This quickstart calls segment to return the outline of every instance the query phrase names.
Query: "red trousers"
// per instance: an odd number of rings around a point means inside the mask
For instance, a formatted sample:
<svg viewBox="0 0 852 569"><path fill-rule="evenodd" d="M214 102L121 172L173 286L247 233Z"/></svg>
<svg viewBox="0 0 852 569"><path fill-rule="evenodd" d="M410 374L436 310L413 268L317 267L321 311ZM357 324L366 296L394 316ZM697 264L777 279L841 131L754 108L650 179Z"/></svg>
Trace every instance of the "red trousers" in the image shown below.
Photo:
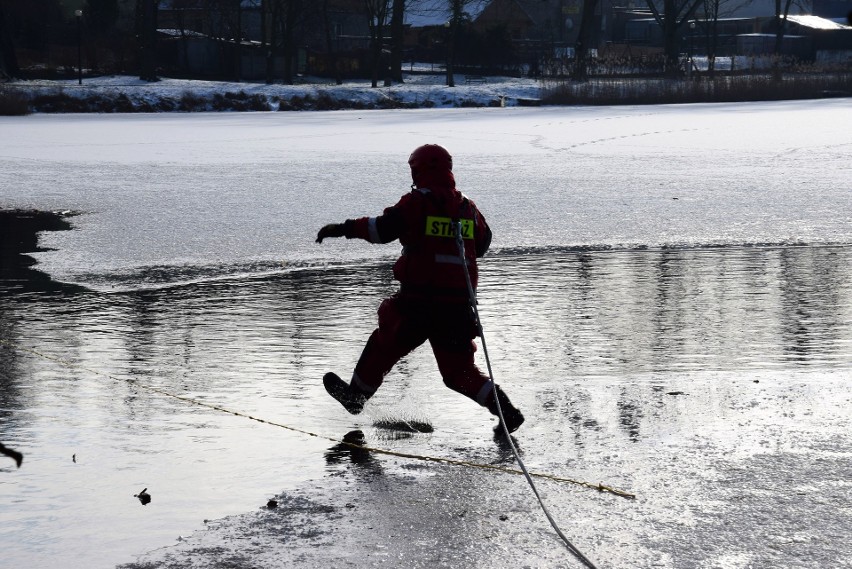
<svg viewBox="0 0 852 569"><path fill-rule="evenodd" d="M442 301L396 295L383 301L378 310L378 327L371 335L356 366L351 385L370 396L379 388L385 376L399 360L428 340L430 344L444 382L448 387L484 405L492 390L491 380L474 363L475 344L473 340L478 334L473 311L467 302L461 299Z"/></svg>

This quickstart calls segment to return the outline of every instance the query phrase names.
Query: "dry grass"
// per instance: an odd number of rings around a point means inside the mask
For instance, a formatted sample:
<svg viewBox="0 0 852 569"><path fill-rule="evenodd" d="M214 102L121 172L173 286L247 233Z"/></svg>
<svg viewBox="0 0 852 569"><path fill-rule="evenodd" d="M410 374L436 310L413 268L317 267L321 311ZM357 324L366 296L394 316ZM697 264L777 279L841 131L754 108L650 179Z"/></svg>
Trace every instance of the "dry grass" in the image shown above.
<svg viewBox="0 0 852 569"><path fill-rule="evenodd" d="M16 90L4 87L0 84L0 116L20 116L30 114L30 106L28 97L24 94Z"/></svg>
<svg viewBox="0 0 852 569"><path fill-rule="evenodd" d="M731 76L697 77L690 79L649 79L645 78L595 79L583 82L555 81L545 87L542 103L553 105L633 105L712 102L731 102L812 99L831 97L852 97L852 72L824 74L792 74L778 78L769 73Z"/></svg>

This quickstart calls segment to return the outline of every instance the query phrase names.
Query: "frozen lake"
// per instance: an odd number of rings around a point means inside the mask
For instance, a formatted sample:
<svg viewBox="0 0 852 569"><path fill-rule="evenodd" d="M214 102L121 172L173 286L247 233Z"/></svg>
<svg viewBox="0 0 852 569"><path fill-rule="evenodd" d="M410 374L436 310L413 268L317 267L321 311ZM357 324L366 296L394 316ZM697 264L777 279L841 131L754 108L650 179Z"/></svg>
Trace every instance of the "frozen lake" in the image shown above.
<svg viewBox="0 0 852 569"><path fill-rule="evenodd" d="M427 457L513 467L505 446L492 440L489 413L443 387L427 347L402 361L361 417L350 417L325 395L319 380L329 369L348 376L373 325L377 303L394 289L389 267L399 248L339 240L317 245L312 240L322 224L379 212L408 189L407 155L425 141L442 143L454 154L458 186L475 200L495 230L494 251L482 263L480 307L495 375L528 417L516 437L529 470L627 490L635 501L541 478L538 486L566 536L600 567L795 568L851 567L852 391L852 107L844 100L727 105L127 116L36 116L0 119L0 206L79 211L72 231L43 234L38 268L59 281L82 284L89 292L0 294L0 442L25 453L23 466L0 461L0 544L9 567L112 567L139 559L139 566L199 567L212 560L235 567L579 567L554 535L521 476L378 454L344 453L335 442L359 428L369 446ZM435 433L404 435L374 426L387 418L429 422ZM153 498L145 507L132 496L145 487ZM282 505L277 511L262 508L274 496Z"/></svg>
<svg viewBox="0 0 852 569"><path fill-rule="evenodd" d="M94 284L104 274L156 278L139 274L140 268L186 266L253 273L286 265L393 256L396 245L369 248L359 243L317 247L310 238L321 224L347 217L378 213L406 191L409 183L406 160L412 149L429 140L443 143L454 154L457 182L487 213L496 230L494 248L676 246L850 243L850 166L852 109L846 100L648 107L437 110L373 112L289 113L128 116L34 116L1 120L0 195L3 205L82 210L88 213L74 222L80 231L45 235L44 244L62 250L62 255L42 255L42 268L60 279Z"/></svg>

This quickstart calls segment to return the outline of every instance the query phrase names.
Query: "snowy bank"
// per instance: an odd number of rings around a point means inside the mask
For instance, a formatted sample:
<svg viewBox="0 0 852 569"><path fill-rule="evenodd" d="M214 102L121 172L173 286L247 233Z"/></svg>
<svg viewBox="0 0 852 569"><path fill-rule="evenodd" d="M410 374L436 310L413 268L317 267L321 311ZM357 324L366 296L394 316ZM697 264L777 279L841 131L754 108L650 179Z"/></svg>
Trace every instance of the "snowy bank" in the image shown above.
<svg viewBox="0 0 852 569"><path fill-rule="evenodd" d="M499 77L477 77L470 80L464 75L457 75L456 87L446 87L443 75L409 74L404 83L373 88L368 80L349 81L340 85L321 79L306 79L295 85L187 80L165 78L156 82L147 82L131 76L109 76L84 79L81 85L75 80L46 80L18 81L5 85L9 92L26 92L35 112L98 112L249 111L366 109L419 108L442 108L512 106L534 103L540 98L541 83L535 79Z"/></svg>
<svg viewBox="0 0 852 569"><path fill-rule="evenodd" d="M710 74L696 61L696 73L687 77L629 76L620 71L581 82L558 78L538 79L456 74L454 87L446 86L444 74L420 71L407 74L403 83L373 88L368 80L349 81L339 85L326 79L302 77L296 85L167 79L151 82L128 76L85 77L79 85L77 80L39 80L11 82L0 87L0 115L22 115L32 113L120 113L339 110L497 107L552 105L634 105L815 99L852 96L852 74L847 72L788 73L779 78L767 71Z"/></svg>

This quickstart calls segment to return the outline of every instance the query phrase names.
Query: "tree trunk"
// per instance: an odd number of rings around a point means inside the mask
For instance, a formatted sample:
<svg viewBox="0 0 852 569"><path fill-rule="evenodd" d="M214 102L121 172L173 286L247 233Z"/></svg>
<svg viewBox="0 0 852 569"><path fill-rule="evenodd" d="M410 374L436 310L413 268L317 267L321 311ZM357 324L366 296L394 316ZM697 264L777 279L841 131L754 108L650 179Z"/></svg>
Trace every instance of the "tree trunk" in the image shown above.
<svg viewBox="0 0 852 569"><path fill-rule="evenodd" d="M653 0L645 0L655 19L662 29L665 58L665 70L667 74L676 75L679 69L679 59L681 42L680 32L683 26L692 16L703 0L664 0L664 11L662 15Z"/></svg>
<svg viewBox="0 0 852 569"><path fill-rule="evenodd" d="M788 13L791 5L791 0L786 0L782 12L782 0L775 0L775 22L776 28L775 33L776 37L774 51L775 55L781 55Z"/></svg>
<svg viewBox="0 0 852 569"><path fill-rule="evenodd" d="M294 75L293 62L295 55L294 51L293 32L289 27L285 27L282 36L284 62L283 79L286 84L292 85L294 82Z"/></svg>
<svg viewBox="0 0 852 569"><path fill-rule="evenodd" d="M402 67L404 36L404 18L405 0L393 0L391 20L391 33L392 41L390 57L390 76L392 80L401 83L403 82Z"/></svg>
<svg viewBox="0 0 852 569"><path fill-rule="evenodd" d="M276 50L278 46L278 25L280 9L279 0L264 0L263 16L264 24L264 40L266 44L266 57L265 82L270 85L274 83L275 79L275 60Z"/></svg>
<svg viewBox="0 0 852 569"><path fill-rule="evenodd" d="M783 16L781 6L782 0L775 0L775 11L776 37L774 50L775 54L775 60L773 63L773 79L777 82L782 81L781 60L783 46L783 40L785 33L788 13L791 6L792 0L784 0Z"/></svg>
<svg viewBox="0 0 852 569"><path fill-rule="evenodd" d="M238 82L241 80L241 70L242 66L241 55L242 25L242 11L241 2L237 0L235 8L236 8L236 23L234 37L235 69L234 67L235 81Z"/></svg>
<svg viewBox="0 0 852 569"><path fill-rule="evenodd" d="M578 37L575 47L575 64L573 72L573 79L579 81L586 81L588 77L588 51L594 23L594 15L598 0L583 0L583 9Z"/></svg>
<svg viewBox="0 0 852 569"><path fill-rule="evenodd" d="M664 17L664 23L663 27L665 62L665 73L673 75L678 73L681 47L681 40L675 16L669 16L667 12Z"/></svg>
<svg viewBox="0 0 852 569"><path fill-rule="evenodd" d="M713 77L715 73L715 59L718 46L718 24L720 13L720 3L724 0L705 0L705 12L707 15L706 29L704 31L704 36L706 44L708 61L708 76Z"/></svg>
<svg viewBox="0 0 852 569"><path fill-rule="evenodd" d="M374 29L374 36L371 41L371 87L376 88L378 85L379 71L381 60L381 53L382 49L380 35L382 32L382 26L376 26Z"/></svg>
<svg viewBox="0 0 852 569"><path fill-rule="evenodd" d="M322 8L322 14L326 37L327 51L329 57L328 64L333 71L336 84L340 85L343 83L340 71L338 59L338 49L335 43L336 39L333 35L334 31L332 27L328 9L328 0L325 0Z"/></svg>
<svg viewBox="0 0 852 569"><path fill-rule="evenodd" d="M370 45L369 45L371 73L371 84L373 88L377 88L379 78L380 68L383 63L387 63L382 56L384 37L384 31L385 27L388 22L388 0L365 0L364 5L368 19L368 26L370 34Z"/></svg>
<svg viewBox="0 0 852 569"><path fill-rule="evenodd" d="M137 24L139 31L139 51L140 79L146 81L152 82L158 80L156 73L156 24L157 0L137 0Z"/></svg>
<svg viewBox="0 0 852 569"><path fill-rule="evenodd" d="M466 0L450 0L450 18L448 31L447 46L446 83L448 87L455 87L454 71L455 55L455 45L459 27L463 17L463 11Z"/></svg>

